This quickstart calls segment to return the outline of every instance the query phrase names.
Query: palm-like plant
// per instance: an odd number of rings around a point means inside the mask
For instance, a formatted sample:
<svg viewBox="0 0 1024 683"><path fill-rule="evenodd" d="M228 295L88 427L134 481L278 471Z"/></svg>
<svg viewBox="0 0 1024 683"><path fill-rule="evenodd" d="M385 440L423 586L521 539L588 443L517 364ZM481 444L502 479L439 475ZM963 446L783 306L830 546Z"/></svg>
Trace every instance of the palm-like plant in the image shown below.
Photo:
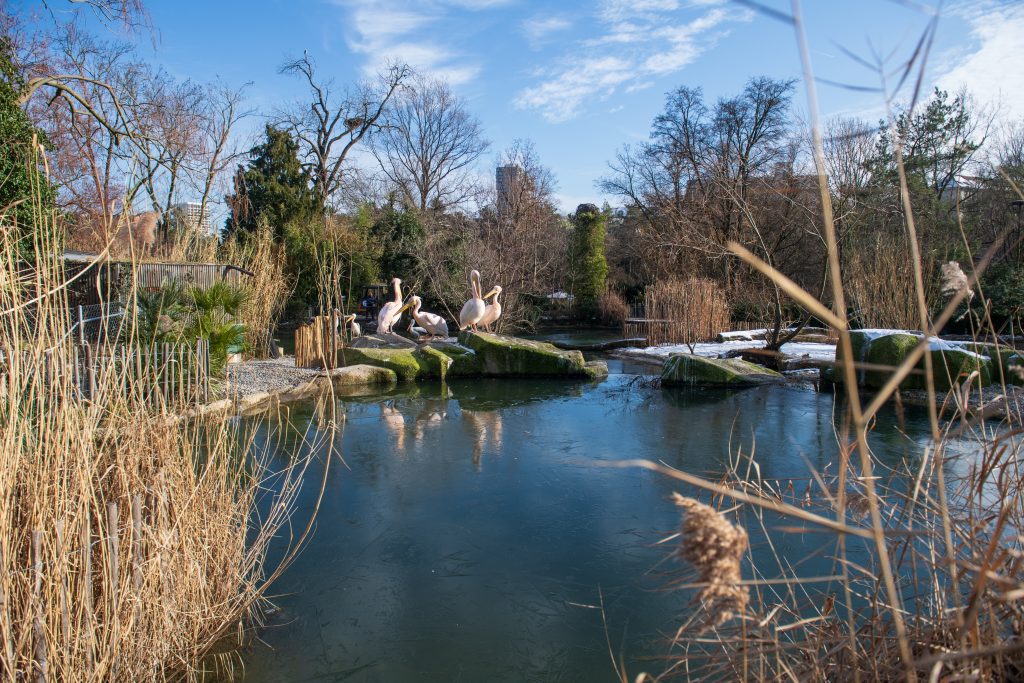
<svg viewBox="0 0 1024 683"><path fill-rule="evenodd" d="M206 339L209 343L210 374L214 376L222 375L226 364L227 356L232 353L242 352L245 348L246 327L235 318L245 304L247 296L245 292L223 281L218 281L208 289L190 288L187 294L189 306L192 310L192 319L187 326L186 331L189 338Z"/></svg>

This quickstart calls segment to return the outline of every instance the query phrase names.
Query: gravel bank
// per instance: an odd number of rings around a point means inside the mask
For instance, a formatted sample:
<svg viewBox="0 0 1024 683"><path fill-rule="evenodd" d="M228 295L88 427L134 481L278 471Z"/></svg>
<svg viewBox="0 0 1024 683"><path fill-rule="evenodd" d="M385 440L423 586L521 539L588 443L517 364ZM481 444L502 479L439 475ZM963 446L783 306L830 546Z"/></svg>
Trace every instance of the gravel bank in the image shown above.
<svg viewBox="0 0 1024 683"><path fill-rule="evenodd" d="M322 371L315 369L296 368L294 356L285 356L279 359L267 360L251 360L229 365L227 372L227 397L235 398L259 392L273 392L290 388L311 380Z"/></svg>

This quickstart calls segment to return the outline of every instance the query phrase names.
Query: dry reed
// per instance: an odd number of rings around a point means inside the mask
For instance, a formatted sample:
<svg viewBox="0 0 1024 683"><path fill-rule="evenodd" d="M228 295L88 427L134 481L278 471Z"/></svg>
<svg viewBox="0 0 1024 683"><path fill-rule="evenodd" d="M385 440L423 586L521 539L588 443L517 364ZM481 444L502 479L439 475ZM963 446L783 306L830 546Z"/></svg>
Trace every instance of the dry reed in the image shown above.
<svg viewBox="0 0 1024 683"><path fill-rule="evenodd" d="M719 333L730 328L730 307L721 288L712 280L694 277L683 280L657 282L647 287L645 294L645 320L639 323L639 329L627 331L627 336L645 336L650 345L666 343L684 343L689 345L714 339Z"/></svg>
<svg viewBox="0 0 1024 683"><path fill-rule="evenodd" d="M18 231L7 216L0 216L0 481L0 681L146 681L200 678L202 668L230 669L235 659L226 653L202 660L226 639L237 641L242 627L261 605L267 584L279 569L264 566L268 543L289 517L303 466L301 461L270 480L269 457L233 419L178 421L163 411L152 411L122 366L110 364L94 378L96 389L88 402L76 396L80 379L67 372L75 338L70 328L59 238L53 237L55 216L37 213L34 233L36 261L27 265L16 261L13 242ZM267 502L259 519L253 512L259 500Z"/></svg>
<svg viewBox="0 0 1024 683"><path fill-rule="evenodd" d="M293 289L293 284L285 272L286 258L284 247L275 242L272 231L265 225L261 225L254 234L246 238L227 240L221 249L220 258L223 262L242 267L251 272L252 276L240 278L240 286L247 295L240 317L241 321L246 327L246 341L252 353L258 358L266 357L270 351L277 325Z"/></svg>

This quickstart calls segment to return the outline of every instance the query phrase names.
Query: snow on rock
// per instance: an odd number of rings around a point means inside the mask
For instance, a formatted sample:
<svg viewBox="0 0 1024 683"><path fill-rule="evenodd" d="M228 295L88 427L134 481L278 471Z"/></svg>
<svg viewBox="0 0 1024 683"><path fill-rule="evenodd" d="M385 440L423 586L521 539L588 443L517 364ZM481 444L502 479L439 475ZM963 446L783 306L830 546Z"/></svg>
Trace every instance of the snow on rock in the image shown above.
<svg viewBox="0 0 1024 683"><path fill-rule="evenodd" d="M763 348L767 343L763 340L736 340L732 341L699 343L694 345L693 355L710 358L719 358L731 351L755 348ZM780 347L783 354L795 357L806 357L816 360L835 361L835 345L822 343L806 342L790 342ZM690 348L684 344L666 344L645 348L627 348L619 350L621 355L662 360L677 354L690 354Z"/></svg>

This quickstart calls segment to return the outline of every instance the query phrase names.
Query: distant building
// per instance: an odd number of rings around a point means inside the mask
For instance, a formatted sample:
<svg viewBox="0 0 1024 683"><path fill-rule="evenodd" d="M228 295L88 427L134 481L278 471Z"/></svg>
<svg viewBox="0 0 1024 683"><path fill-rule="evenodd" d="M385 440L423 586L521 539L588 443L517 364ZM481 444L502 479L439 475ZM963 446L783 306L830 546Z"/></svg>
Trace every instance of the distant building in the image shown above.
<svg viewBox="0 0 1024 683"><path fill-rule="evenodd" d="M200 222L200 217L202 213L202 204L197 202L183 202L172 206L170 210L172 225L177 231L193 231L203 235L210 235L215 234L211 227L210 212L211 206L207 206L205 214Z"/></svg>
<svg viewBox="0 0 1024 683"><path fill-rule="evenodd" d="M525 173L521 167L513 165L496 167L496 208L499 216L504 216L510 213L511 208L515 205L515 201L525 177Z"/></svg>

